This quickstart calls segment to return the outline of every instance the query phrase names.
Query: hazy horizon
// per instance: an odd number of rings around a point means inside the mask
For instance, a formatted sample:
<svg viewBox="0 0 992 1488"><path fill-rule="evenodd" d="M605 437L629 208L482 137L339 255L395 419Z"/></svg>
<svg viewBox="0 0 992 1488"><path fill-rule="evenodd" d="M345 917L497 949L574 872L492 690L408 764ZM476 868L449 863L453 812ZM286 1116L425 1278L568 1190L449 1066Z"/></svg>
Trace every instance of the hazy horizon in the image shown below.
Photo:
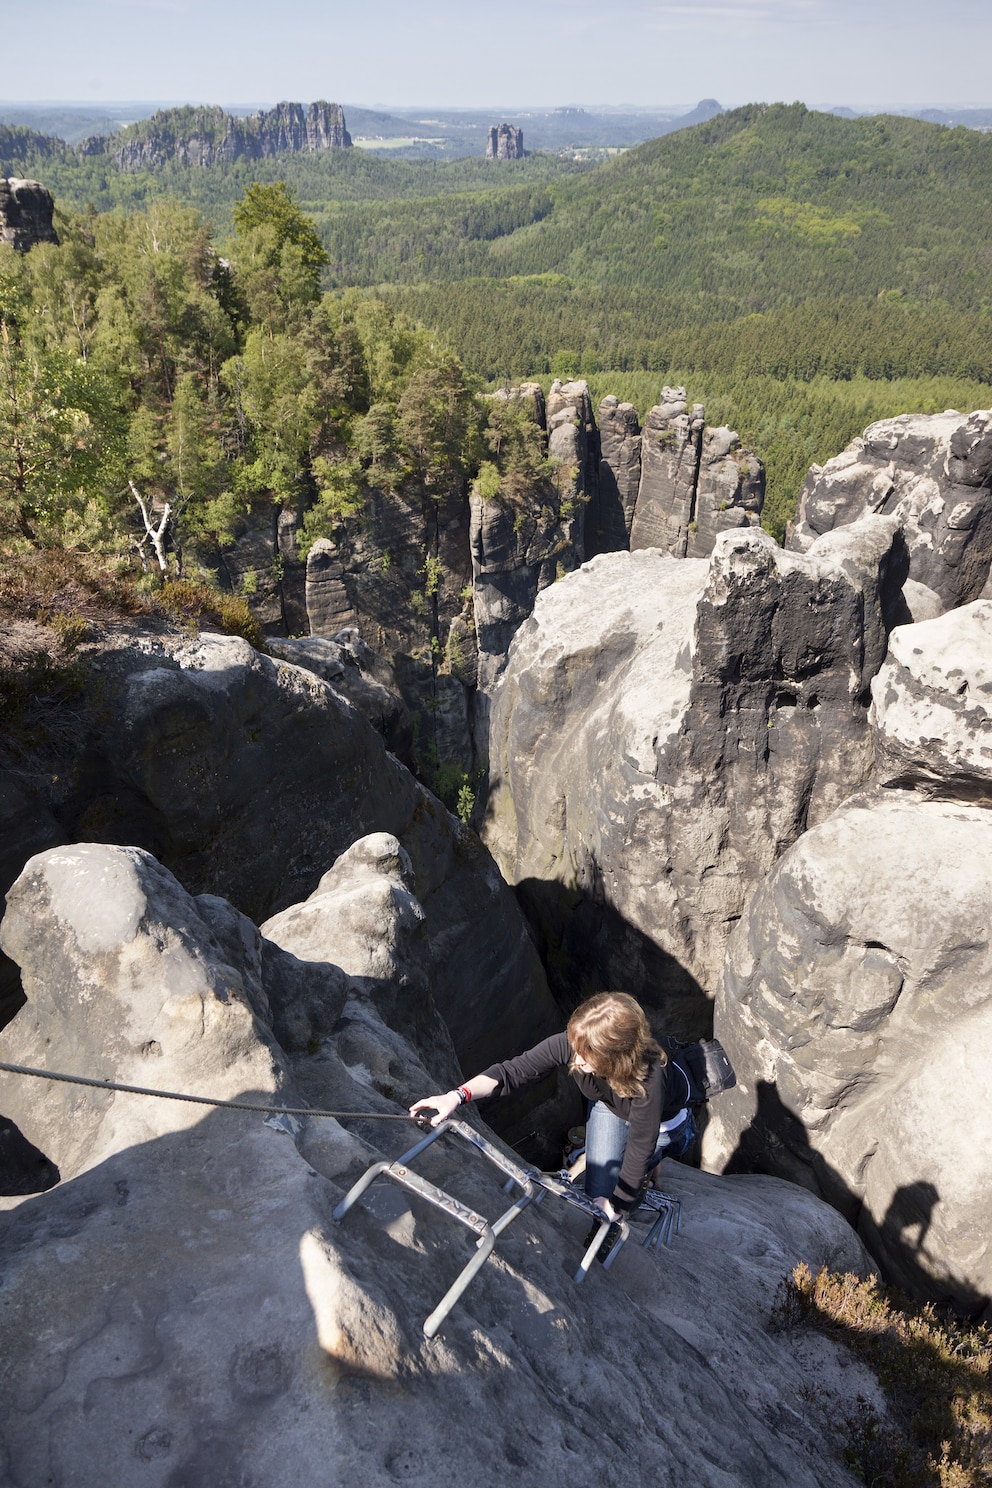
<svg viewBox="0 0 992 1488"><path fill-rule="evenodd" d="M674 80L683 99L718 98L726 108L753 101L819 100L816 106L868 112L931 108L985 107L991 91L986 60L992 33L992 9L985 0L959 0L953 19L936 18L926 0L765 0L630 0L621 13L606 13L594 0L545 0L537 20L512 23L479 0L435 0L424 10L400 0L368 0L363 10L338 0L302 0L278 16L264 0L88 0L57 0L29 9L19 0L0 0L9 56L17 58L5 85L8 106L123 107L155 101L220 102L223 98L353 101L353 108L511 110L574 105L576 98L598 98L602 108L666 109ZM389 105L354 100L389 98ZM480 106L480 96L501 101Z"/></svg>
<svg viewBox="0 0 992 1488"><path fill-rule="evenodd" d="M543 100L512 104L506 102L465 104L430 102L416 104L348 99L320 95L326 102L339 103L347 114L348 108L403 115L433 111L446 114L510 112L520 114L575 108L588 112L677 115L692 112L703 100L649 103L623 101L608 103L581 99ZM181 107L219 107L234 114L271 110L281 102L308 104L317 99L297 94L264 100L246 101L193 96L154 99L142 98L95 100L58 98L0 99L0 109L88 112L139 110L138 118L150 112ZM853 102L776 98L747 98L731 104L718 100L727 111L749 103L801 103L815 113L847 108L856 114L869 115L883 112L904 113L923 110L959 111L992 109L992 93L987 100L914 99L882 104L862 100Z"/></svg>

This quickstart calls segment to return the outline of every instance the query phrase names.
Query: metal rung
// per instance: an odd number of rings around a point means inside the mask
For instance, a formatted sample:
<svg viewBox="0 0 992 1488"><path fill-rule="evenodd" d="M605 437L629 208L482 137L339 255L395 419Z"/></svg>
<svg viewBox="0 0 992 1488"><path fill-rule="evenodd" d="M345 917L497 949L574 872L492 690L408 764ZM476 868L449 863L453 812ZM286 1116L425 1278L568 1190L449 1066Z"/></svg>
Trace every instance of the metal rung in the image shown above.
<svg viewBox="0 0 992 1488"><path fill-rule="evenodd" d="M468 1228L477 1236L476 1251L423 1325L426 1337L434 1337L448 1313L493 1251L497 1237L532 1203L540 1203L549 1192L599 1223L574 1276L575 1284L583 1283L612 1226L600 1207L572 1182L568 1169L548 1174L515 1162L468 1124L451 1118L433 1128L400 1159L375 1163L361 1177L333 1211L334 1222L340 1222L357 1201L379 1177L388 1177ZM461 1138L508 1176L501 1190L508 1195L516 1184L522 1191L517 1199L492 1223L434 1184L410 1170L410 1163L437 1139L448 1132ZM681 1231L681 1202L670 1194L648 1189L640 1206L658 1213L643 1244L656 1250L663 1244L670 1246L673 1234ZM602 1267L608 1271L631 1233L626 1220L619 1220L620 1232Z"/></svg>
<svg viewBox="0 0 992 1488"><path fill-rule="evenodd" d="M538 1195L536 1170L524 1168L507 1157L466 1123L449 1119L442 1122L396 1161L376 1163L367 1170L333 1211L332 1218L339 1223L354 1204L379 1177L388 1177L469 1228L478 1236L476 1251L424 1323L424 1333L429 1338L434 1337L445 1318L494 1249L496 1239ZM517 1182L525 1192L492 1224L448 1193L410 1170L409 1163L446 1132L451 1132L466 1141L509 1177L511 1185Z"/></svg>
<svg viewBox="0 0 992 1488"><path fill-rule="evenodd" d="M611 1221L603 1215L602 1209L580 1189L574 1186L569 1171L564 1169L556 1173L541 1173L536 1180L545 1191L551 1192L599 1223L599 1228L591 1241L573 1278L577 1285L582 1283L588 1274L592 1261L604 1242L611 1227ZM609 1270L629 1236L629 1226L625 1220L620 1220L620 1234L603 1264L604 1270Z"/></svg>
<svg viewBox="0 0 992 1488"><path fill-rule="evenodd" d="M489 1227L489 1222L482 1216L473 1211L449 1194L407 1168L396 1163L389 1165L385 1171L387 1175L394 1178L404 1186L438 1208L452 1216L481 1236Z"/></svg>
<svg viewBox="0 0 992 1488"><path fill-rule="evenodd" d="M643 1248L654 1248L657 1252L662 1245L671 1246L673 1235L681 1232L681 1201L676 1197L658 1190L649 1189L642 1200L642 1207L656 1212L657 1216L642 1244Z"/></svg>

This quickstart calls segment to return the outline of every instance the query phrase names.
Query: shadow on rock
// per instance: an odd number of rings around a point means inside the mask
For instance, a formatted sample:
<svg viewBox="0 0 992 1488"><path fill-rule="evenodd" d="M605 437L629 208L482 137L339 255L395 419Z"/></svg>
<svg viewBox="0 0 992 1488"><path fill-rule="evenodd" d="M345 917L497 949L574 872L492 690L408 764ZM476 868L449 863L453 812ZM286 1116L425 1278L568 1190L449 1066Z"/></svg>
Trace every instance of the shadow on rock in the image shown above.
<svg viewBox="0 0 992 1488"><path fill-rule="evenodd" d="M959 1277L945 1274L927 1241L941 1193L931 1181L921 1180L900 1186L895 1192L882 1220L878 1225L865 1207L862 1211L858 1226L861 1237L879 1264L885 1277L917 1298L922 1298L965 1317L976 1319L988 1313L990 1299Z"/></svg>
<svg viewBox="0 0 992 1488"><path fill-rule="evenodd" d="M629 991L661 1022L664 1031L686 1040L712 1034L712 1003L690 971L596 894L552 880L528 878L516 885L516 893L542 961L552 993L567 1017L582 1000L600 991L618 989Z"/></svg>
<svg viewBox="0 0 992 1488"><path fill-rule="evenodd" d="M842 1214L858 1233L886 1281L916 1298L932 1302L965 1317L978 1317L990 1301L960 1278L942 1274L925 1245L941 1193L929 1180L920 1180L898 1188L880 1225L876 1223L861 1198L811 1144L803 1123L783 1102L774 1083L760 1080L757 1085L757 1107L749 1125L741 1131L736 1148L722 1170L727 1174L762 1173L786 1179L817 1195Z"/></svg>
<svg viewBox="0 0 992 1488"><path fill-rule="evenodd" d="M57 1166L26 1138L14 1122L0 1114L0 1196L20 1196L45 1192L55 1186L61 1179Z"/></svg>

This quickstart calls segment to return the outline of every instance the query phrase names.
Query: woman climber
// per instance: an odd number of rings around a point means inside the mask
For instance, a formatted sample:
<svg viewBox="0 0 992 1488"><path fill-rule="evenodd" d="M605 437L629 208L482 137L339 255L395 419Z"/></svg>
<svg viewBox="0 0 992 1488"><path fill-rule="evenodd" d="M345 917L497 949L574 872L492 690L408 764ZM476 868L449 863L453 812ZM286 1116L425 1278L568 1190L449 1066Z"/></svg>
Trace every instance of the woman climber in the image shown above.
<svg viewBox="0 0 992 1488"><path fill-rule="evenodd" d="M411 1115L431 1107L437 1112L430 1124L436 1126L469 1101L505 1095L541 1078L556 1068L564 1065L589 1103L586 1125L585 1191L609 1220L616 1220L636 1209L646 1183L663 1156L683 1156L697 1134L689 1107L689 1080L653 1038L644 1011L631 995L621 992L603 992L584 1002L570 1018L565 1032L554 1035L515 1058L491 1066L456 1089L417 1101L410 1109Z"/></svg>

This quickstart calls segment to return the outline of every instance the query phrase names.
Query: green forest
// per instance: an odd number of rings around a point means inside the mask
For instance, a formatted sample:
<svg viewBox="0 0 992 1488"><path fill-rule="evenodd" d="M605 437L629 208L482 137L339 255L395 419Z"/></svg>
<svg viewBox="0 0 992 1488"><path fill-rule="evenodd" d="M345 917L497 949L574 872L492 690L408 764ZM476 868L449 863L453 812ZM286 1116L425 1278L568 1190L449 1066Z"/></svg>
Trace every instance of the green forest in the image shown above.
<svg viewBox="0 0 992 1488"><path fill-rule="evenodd" d="M63 247L2 259L7 384L29 367L61 367L58 398L74 406L88 431L45 478L52 490L25 507L27 525L38 532L75 482L62 532L82 532L91 498L135 517L130 478L172 494L189 528L221 541L237 504L307 488L309 501L352 503L372 463L368 418L386 428L404 470L414 464L400 406L409 378L445 367L459 380L459 397L521 377L585 376L596 398L612 391L647 412L665 383L683 382L713 423L730 422L766 462L769 473L765 525L781 537L810 463L832 457L871 420L901 412L988 406L992 360L992 135L894 117L841 119L796 105L748 106L642 145L594 168L538 154L521 161L386 161L356 149L213 166L120 173L109 154L85 155L16 127L0 126L0 171L40 178L57 197ZM243 204L259 191L282 196L315 235L308 260L281 220L246 223ZM479 413L460 459L467 473L478 460ZM178 459L178 446L198 449L195 477ZM291 392L292 376L313 363L322 369ZM393 371L381 378L369 368L392 357ZM384 353L368 340L382 333L395 349Z"/></svg>
<svg viewBox="0 0 992 1488"><path fill-rule="evenodd" d="M342 514L359 510L370 483L389 490L402 482L422 490L425 501L464 485L486 452L486 413L459 361L439 339L369 295L321 293L320 280L327 256L312 224L282 184L251 186L237 205L229 258L216 253L208 223L195 210L166 199L136 212L59 216L60 247L41 243L22 255L0 245L0 535L9 549L57 545L139 565L153 581L182 572L192 550L201 561L230 541L237 520L260 507L292 506L304 513L303 550Z"/></svg>

